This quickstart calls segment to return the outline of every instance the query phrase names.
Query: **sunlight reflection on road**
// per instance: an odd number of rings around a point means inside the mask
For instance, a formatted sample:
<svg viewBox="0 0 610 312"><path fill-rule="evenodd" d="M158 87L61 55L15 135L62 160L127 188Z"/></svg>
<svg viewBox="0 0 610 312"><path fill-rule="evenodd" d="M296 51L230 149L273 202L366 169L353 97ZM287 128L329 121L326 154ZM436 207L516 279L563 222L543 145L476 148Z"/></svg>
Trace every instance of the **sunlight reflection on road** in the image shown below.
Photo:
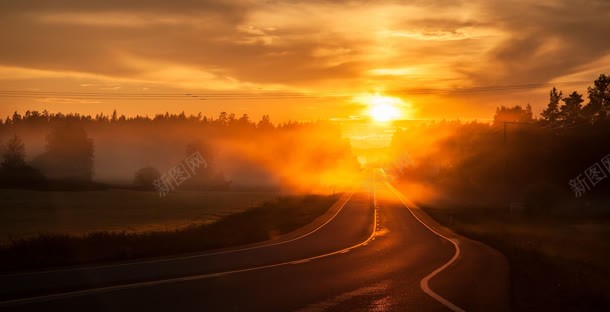
<svg viewBox="0 0 610 312"><path fill-rule="evenodd" d="M359 303L363 300L372 300L368 306L361 311L376 311L380 312L392 310L392 306L395 304L390 297L386 295L390 288L391 283L389 279L369 286L360 288L356 290L344 293L325 301L310 305L297 311L300 312L314 312L325 311L343 304L349 305L349 301L358 301ZM351 312L356 310L350 309Z"/></svg>

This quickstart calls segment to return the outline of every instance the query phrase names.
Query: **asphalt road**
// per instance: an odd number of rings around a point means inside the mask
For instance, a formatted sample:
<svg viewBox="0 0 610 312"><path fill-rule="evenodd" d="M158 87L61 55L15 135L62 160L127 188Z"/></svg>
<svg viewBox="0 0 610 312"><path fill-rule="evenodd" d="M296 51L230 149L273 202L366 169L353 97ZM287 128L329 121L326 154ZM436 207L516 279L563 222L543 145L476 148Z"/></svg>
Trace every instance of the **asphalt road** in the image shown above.
<svg viewBox="0 0 610 312"><path fill-rule="evenodd" d="M0 275L0 310L15 311L132 311L136 310L173 311L485 311L508 311L508 264L501 254L479 243L457 236L442 228L385 181L377 181L374 193L360 192L345 195L325 215L312 225L274 241L204 254L101 266L7 275Z"/></svg>

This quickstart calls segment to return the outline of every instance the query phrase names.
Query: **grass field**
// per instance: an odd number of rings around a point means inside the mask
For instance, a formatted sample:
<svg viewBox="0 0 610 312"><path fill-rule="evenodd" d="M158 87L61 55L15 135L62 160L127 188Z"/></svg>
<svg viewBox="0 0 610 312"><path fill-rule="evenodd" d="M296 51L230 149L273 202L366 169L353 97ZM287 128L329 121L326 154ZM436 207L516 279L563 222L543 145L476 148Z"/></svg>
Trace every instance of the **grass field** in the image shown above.
<svg viewBox="0 0 610 312"><path fill-rule="evenodd" d="M117 231L134 232L172 230L191 225L210 223L228 215L239 212L276 198L280 194L273 192L176 192L160 198L157 193L127 190L108 190L73 192L17 190L2 189L0 193L0 243L6 243L11 239L32 237L42 233L49 234L70 234L75 235L104 231Z"/></svg>
<svg viewBox="0 0 610 312"><path fill-rule="evenodd" d="M0 247L0 271L7 271L122 260L178 254L246 244L263 241L297 229L311 222L328 210L337 199L335 196L308 195L306 196L284 196L238 213L231 214L213 223L202 225L195 225L170 231L150 231L137 233L115 232L97 232L81 235L47 234L13 241Z"/></svg>
<svg viewBox="0 0 610 312"><path fill-rule="evenodd" d="M451 228L462 235L485 243L503 253L509 259L511 276L511 294L513 311L606 311L610 305L610 267L607 262L610 257L610 220L606 217L569 217L513 215L490 213L495 210L490 207L486 210L457 207L443 209L424 207L427 212L441 223Z"/></svg>

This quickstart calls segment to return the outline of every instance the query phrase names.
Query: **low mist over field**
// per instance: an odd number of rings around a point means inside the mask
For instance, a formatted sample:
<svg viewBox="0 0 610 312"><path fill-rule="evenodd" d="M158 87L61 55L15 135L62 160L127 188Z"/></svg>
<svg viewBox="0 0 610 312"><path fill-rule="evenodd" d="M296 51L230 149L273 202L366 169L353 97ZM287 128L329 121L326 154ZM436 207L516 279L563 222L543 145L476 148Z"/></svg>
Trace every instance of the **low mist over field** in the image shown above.
<svg viewBox="0 0 610 312"><path fill-rule="evenodd" d="M277 125L272 124L267 115L259 122L250 121L247 115L239 118L223 113L218 117L210 117L160 114L153 118L141 117L110 116L50 115L46 112L28 111L22 116L17 112L1 131L0 140L7 141L14 135L22 136L26 147L26 158L36 166L40 166L39 158L49 146L48 136L59 127L70 127L66 132L83 130L93 147L93 182L132 184L136 170L146 167L154 167L162 173L176 166L193 152L200 152L207 166L202 173L207 176L194 178L207 179L213 183L240 188L259 189L263 188L312 189L323 187L343 187L358 171L359 165L351 151L349 141L342 136L337 126L327 122L294 123L290 122Z"/></svg>

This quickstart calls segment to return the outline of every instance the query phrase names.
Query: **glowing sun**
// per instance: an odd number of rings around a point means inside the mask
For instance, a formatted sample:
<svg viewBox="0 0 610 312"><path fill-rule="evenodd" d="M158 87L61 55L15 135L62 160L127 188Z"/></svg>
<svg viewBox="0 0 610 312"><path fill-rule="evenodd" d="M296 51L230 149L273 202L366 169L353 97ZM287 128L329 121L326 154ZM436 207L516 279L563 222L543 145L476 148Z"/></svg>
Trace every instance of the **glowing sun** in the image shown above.
<svg viewBox="0 0 610 312"><path fill-rule="evenodd" d="M381 122L386 122L396 120L402 118L402 112L399 107L402 103L401 99L391 97L376 95L374 96L367 97L365 101L368 106L368 114L374 121Z"/></svg>

